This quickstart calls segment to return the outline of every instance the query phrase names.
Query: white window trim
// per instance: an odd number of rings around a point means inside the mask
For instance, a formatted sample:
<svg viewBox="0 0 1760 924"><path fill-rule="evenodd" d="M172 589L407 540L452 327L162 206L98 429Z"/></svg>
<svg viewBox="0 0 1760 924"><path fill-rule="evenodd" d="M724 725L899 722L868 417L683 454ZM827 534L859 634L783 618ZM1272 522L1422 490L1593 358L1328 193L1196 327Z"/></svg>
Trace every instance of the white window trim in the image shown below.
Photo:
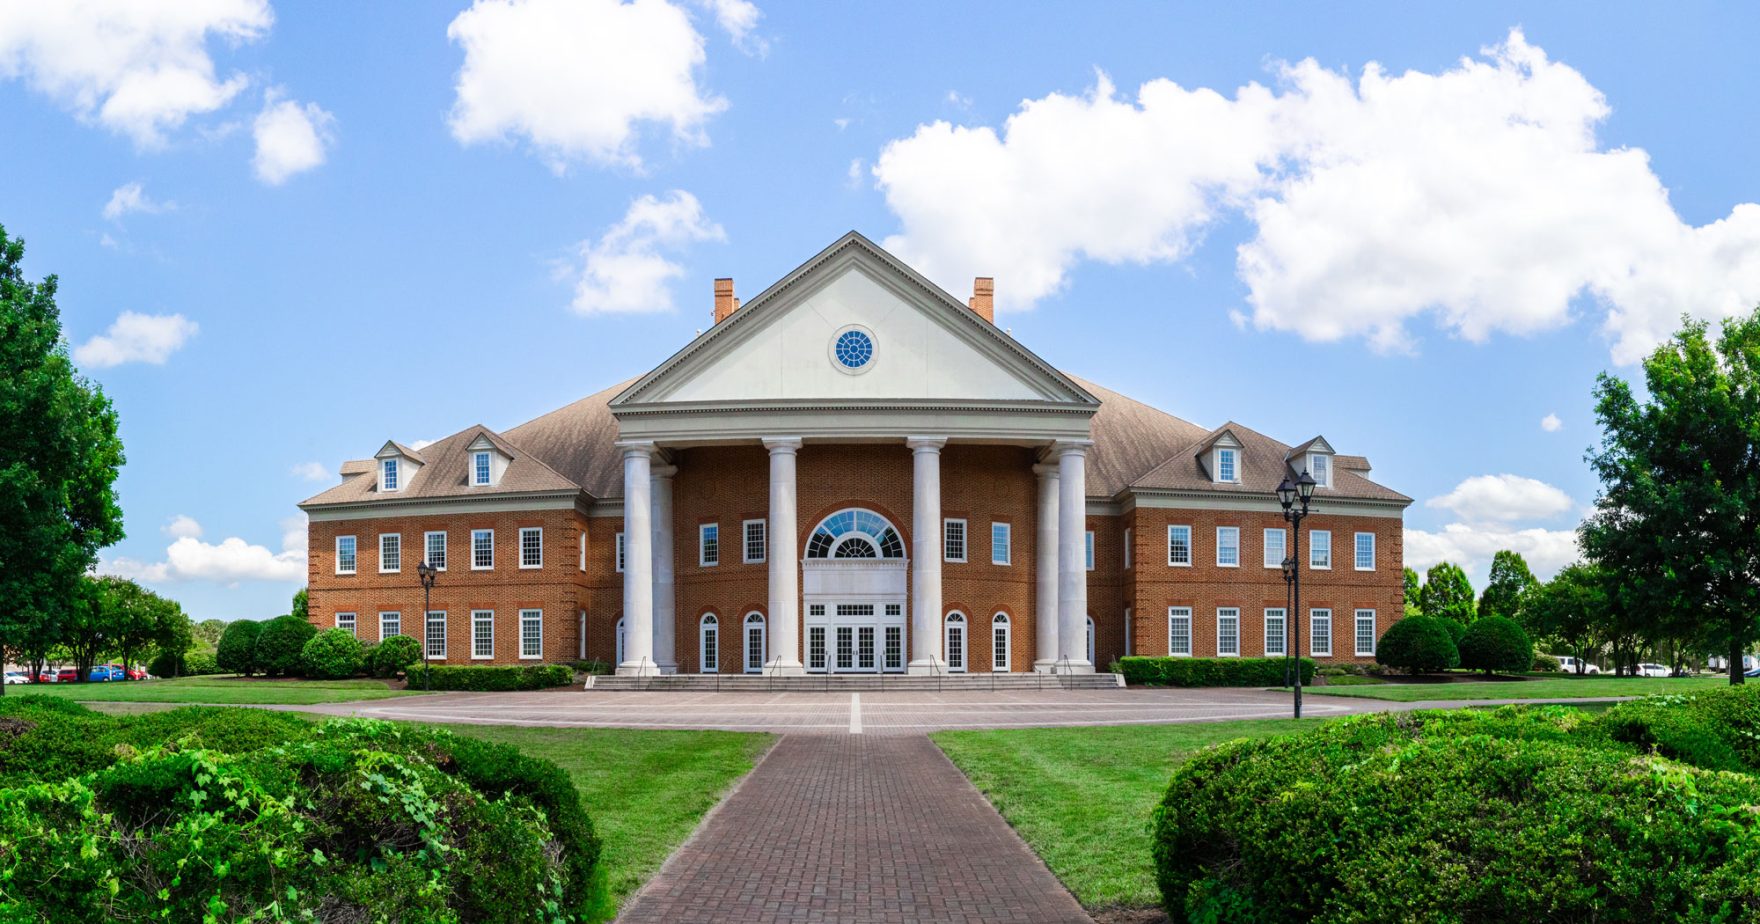
<svg viewBox="0 0 1760 924"><path fill-rule="evenodd" d="M1374 656L1376 611L1372 609L1359 609L1354 610L1353 627L1353 648L1357 657L1369 657ZM1359 626L1366 613L1371 627L1370 635L1371 645L1368 650L1364 650L1359 644L1360 638Z"/></svg>
<svg viewBox="0 0 1760 924"><path fill-rule="evenodd" d="M422 558L423 562L432 563L429 557L430 553L430 538L436 536L440 537L442 561L439 565L434 566L436 570L443 571L447 570L447 561L449 557L449 551L446 531L426 531L423 535L423 543Z"/></svg>
<svg viewBox="0 0 1760 924"><path fill-rule="evenodd" d="M378 623L379 639L382 642L388 638L403 634L401 626L401 611L380 611L378 615L379 619ZM386 616L396 617L397 621L397 632L389 636L385 634Z"/></svg>
<svg viewBox="0 0 1760 924"><path fill-rule="evenodd" d="M1309 452L1306 470L1314 479L1317 487L1323 487L1328 488L1332 487L1332 480L1333 460L1330 454L1317 452ZM1314 474L1314 460L1321 457L1326 458L1325 475L1323 479Z"/></svg>
<svg viewBox="0 0 1760 924"><path fill-rule="evenodd" d="M494 477L494 465L493 458L487 450L478 450L471 453L471 486L492 486ZM487 464L480 466L478 465L479 459L484 459Z"/></svg>
<svg viewBox="0 0 1760 924"><path fill-rule="evenodd" d="M999 566L1012 566L1012 527L1011 523L993 521L991 525L991 547L992 551L991 564ZM998 529L1004 538L1003 547L1004 554L999 558L997 554L997 541Z"/></svg>
<svg viewBox="0 0 1760 924"><path fill-rule="evenodd" d="M763 518L742 520L740 534L741 542L742 564L766 563L768 555L768 534L767 519ZM760 553L757 557L751 557L750 531L753 525L757 525L763 532Z"/></svg>
<svg viewBox="0 0 1760 924"><path fill-rule="evenodd" d="M587 571L587 534L584 530L579 532L579 545L578 549L579 563L579 571L583 573Z"/></svg>
<svg viewBox="0 0 1760 924"><path fill-rule="evenodd" d="M1240 657L1241 640L1240 607L1218 607L1216 613L1216 637L1217 657ZM1233 611L1235 627L1234 650L1226 653L1221 650L1223 613L1227 611Z"/></svg>
<svg viewBox="0 0 1760 924"><path fill-rule="evenodd" d="M1309 565L1310 570L1332 570L1332 564L1334 556L1330 530L1311 530L1309 540ZM1326 535L1326 544L1327 556L1325 565L1316 565L1314 557L1316 547L1314 541L1316 535Z"/></svg>
<svg viewBox="0 0 1760 924"><path fill-rule="evenodd" d="M714 612L704 614L699 621L699 672L707 674L719 673L719 659L722 640L718 616ZM712 627L716 634L716 656L713 660L707 657L707 647L706 643L707 635Z"/></svg>
<svg viewBox="0 0 1760 924"><path fill-rule="evenodd" d="M1262 538L1262 557L1264 569L1281 569L1283 560L1289 553L1288 545L1289 539L1287 528L1264 528ZM1274 534L1279 535L1281 539L1282 551L1274 562L1270 553L1271 546L1270 537Z"/></svg>
<svg viewBox="0 0 1760 924"><path fill-rule="evenodd" d="M472 529L470 535L470 570L477 571L489 571L494 569L495 552L494 547L494 529ZM489 538L489 565L478 565L476 552L477 548L477 538L479 534L487 534Z"/></svg>
<svg viewBox="0 0 1760 924"><path fill-rule="evenodd" d="M992 672L1010 672L1012 668L1012 621L1005 612L998 611L992 618L991 631L992 660L991 667ZM999 626L1004 632L1004 645L1000 650L995 647L996 630ZM1000 663L998 663L998 654L1000 654Z"/></svg>
<svg viewBox="0 0 1760 924"><path fill-rule="evenodd" d="M401 573L401 533L383 533L378 536L379 546L379 555L378 572L382 574ZM386 567L385 545L386 539L395 537L398 548L398 553L394 560L396 567Z"/></svg>
<svg viewBox="0 0 1760 924"><path fill-rule="evenodd" d="M1168 651L1170 657L1192 657L1194 644L1193 631L1193 608L1188 606L1169 606L1168 611ZM1187 649L1183 652L1174 651L1172 645L1174 634L1172 630L1175 618L1181 618L1185 619Z"/></svg>
<svg viewBox="0 0 1760 924"><path fill-rule="evenodd" d="M1123 570L1131 570L1133 566L1133 527L1126 527L1123 532Z"/></svg>
<svg viewBox="0 0 1760 924"><path fill-rule="evenodd" d="M1167 559L1170 567L1192 567L1195 556L1195 544L1193 540L1194 532L1189 524L1170 524L1167 528ZM1173 546L1172 539L1175 530L1181 530L1185 530L1187 560L1183 562L1175 561L1173 557Z"/></svg>
<svg viewBox="0 0 1760 924"><path fill-rule="evenodd" d="M1216 530L1216 566L1223 568L1240 568L1241 554L1240 527L1218 526ZM1225 532L1232 532L1234 537L1233 545L1234 555L1234 562L1223 562L1222 553L1224 546L1223 537Z"/></svg>
<svg viewBox="0 0 1760 924"><path fill-rule="evenodd" d="M349 624L346 628L356 637L359 638L358 618L358 614L354 612L338 612L334 614L334 624L336 628L344 628L342 617L346 615L350 617Z"/></svg>
<svg viewBox="0 0 1760 924"><path fill-rule="evenodd" d="M542 658L543 648L543 614L541 609L524 608L518 610L518 635L519 649L518 658L524 660L537 660ZM532 654L526 654L526 619L528 614L537 614L537 652Z"/></svg>
<svg viewBox="0 0 1760 924"><path fill-rule="evenodd" d="M471 654L471 660L492 660L494 656L494 610L470 610ZM478 614L488 614L489 618L487 622L488 630L487 634L489 654L480 656L477 652L478 630Z"/></svg>
<svg viewBox="0 0 1760 924"><path fill-rule="evenodd" d="M1242 475L1241 468L1241 455L1238 447L1223 446L1213 448L1213 461L1217 472L1212 482L1220 484L1240 484ZM1222 478L1222 459L1224 453L1230 453L1232 460L1233 478Z"/></svg>
<svg viewBox="0 0 1760 924"><path fill-rule="evenodd" d="M1084 536L1085 571L1096 571L1096 545L1095 530L1086 530Z"/></svg>
<svg viewBox="0 0 1760 924"><path fill-rule="evenodd" d="M615 572L620 573L624 572L625 568L626 551L625 542L625 533L620 531L615 534L614 551L614 560Z"/></svg>
<svg viewBox="0 0 1760 924"><path fill-rule="evenodd" d="M1370 572L1375 571L1376 543L1375 532L1356 532L1353 536L1353 566L1355 571ZM1360 564L1359 543L1364 536L1369 537L1369 557L1370 563L1368 567L1364 567Z"/></svg>
<svg viewBox="0 0 1760 924"><path fill-rule="evenodd" d="M1264 612L1264 623L1262 641L1262 649L1266 657L1288 657L1289 643L1288 610L1283 607L1265 607ZM1273 653L1269 647L1268 641L1272 636L1271 625L1270 621L1274 612L1283 613L1284 628L1279 636L1282 647L1280 651Z"/></svg>
<svg viewBox="0 0 1760 924"><path fill-rule="evenodd" d="M397 459L382 459L380 466L380 491L393 493L400 490L402 485L401 466Z"/></svg>
<svg viewBox="0 0 1760 924"><path fill-rule="evenodd" d="M336 536L335 543L335 573L339 575L355 575L358 570L358 559L359 551L357 538L352 535ZM342 566L343 557L341 551L344 540L348 541L353 547L351 567L345 570Z"/></svg>
<svg viewBox="0 0 1760 924"><path fill-rule="evenodd" d="M944 518L943 525L943 561L951 563L966 563L969 558L970 535L968 521L963 518ZM960 556L956 558L949 554L948 544L948 531L950 526L955 523L959 524L961 536L959 547Z"/></svg>
<svg viewBox="0 0 1760 924"><path fill-rule="evenodd" d="M443 660L447 658L448 635L447 626L447 611L434 611L430 610L423 615L421 642L427 658ZM435 621L438 616L439 636L439 648L436 654L432 649L430 643L430 627Z"/></svg>
<svg viewBox="0 0 1760 924"><path fill-rule="evenodd" d="M541 569L543 565L543 531L541 527L521 527L518 531L519 556L518 567L526 570ZM534 564L527 564L525 558L525 537L528 532L535 532L538 537L538 562Z"/></svg>
<svg viewBox="0 0 1760 924"><path fill-rule="evenodd" d="M767 621L762 614L756 611L750 611L742 620L740 634L740 648L742 672L748 674L761 674L768 655L768 628ZM750 660L749 635L755 625L761 633L760 652L760 661L754 665ZM757 621L753 622L753 617L757 617Z"/></svg>
<svg viewBox="0 0 1760 924"><path fill-rule="evenodd" d="M718 522L699 524L698 559L698 567L717 567L721 559L721 542ZM715 537L715 560L708 560L708 535L713 530Z"/></svg>
<svg viewBox="0 0 1760 924"><path fill-rule="evenodd" d="M947 669L951 673L968 673L971 656L970 649L971 635L969 629L970 624L961 611L955 610L947 613L943 620L943 657L952 650L951 639L956 629L960 634L960 660L956 667L949 659Z"/></svg>
<svg viewBox="0 0 1760 924"><path fill-rule="evenodd" d="M1317 657L1332 657L1332 642L1333 630L1331 608L1311 608L1308 621L1309 639L1309 655ZM1314 627L1322 623L1322 618L1316 614L1325 614L1323 619L1328 631L1326 635L1326 646L1323 652L1315 641Z"/></svg>

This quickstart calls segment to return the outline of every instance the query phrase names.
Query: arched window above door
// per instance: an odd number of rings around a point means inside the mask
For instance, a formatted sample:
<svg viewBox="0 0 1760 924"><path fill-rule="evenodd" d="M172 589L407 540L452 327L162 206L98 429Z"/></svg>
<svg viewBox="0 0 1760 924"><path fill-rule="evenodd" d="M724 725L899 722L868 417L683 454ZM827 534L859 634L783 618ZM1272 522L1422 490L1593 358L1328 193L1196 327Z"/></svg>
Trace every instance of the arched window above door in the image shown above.
<svg viewBox="0 0 1760 924"><path fill-rule="evenodd" d="M885 518L870 510L859 508L850 508L835 513L821 521L809 536L806 552L807 559L904 558L904 548L900 534Z"/></svg>

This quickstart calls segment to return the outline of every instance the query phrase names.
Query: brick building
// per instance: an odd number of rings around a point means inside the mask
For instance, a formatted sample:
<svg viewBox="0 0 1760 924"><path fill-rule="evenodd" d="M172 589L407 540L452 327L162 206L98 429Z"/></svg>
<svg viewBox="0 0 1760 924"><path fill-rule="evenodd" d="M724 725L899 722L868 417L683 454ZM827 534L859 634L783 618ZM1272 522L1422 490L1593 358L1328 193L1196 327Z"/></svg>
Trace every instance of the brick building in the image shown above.
<svg viewBox="0 0 1760 924"><path fill-rule="evenodd" d="M369 642L396 633L425 637L432 657L459 664L605 659L624 672L1089 671L1127 653L1214 656L1282 655L1289 641L1282 560L1297 547L1273 495L1282 478L1306 470L1320 483L1299 544L1308 630L1301 649L1325 660L1367 660L1381 632L1403 613L1402 516L1411 499L1369 480L1364 456L1339 454L1320 436L1290 445L1231 422L1210 431L1055 370L993 323L991 280L979 279L964 305L861 236L852 232L742 306L729 279L715 281L714 326L650 372L499 434L477 425L418 450L388 441L372 458L344 463L341 483L299 505L310 516L309 615L319 627L347 626ZM440 570L426 618L415 565L425 559Z"/></svg>

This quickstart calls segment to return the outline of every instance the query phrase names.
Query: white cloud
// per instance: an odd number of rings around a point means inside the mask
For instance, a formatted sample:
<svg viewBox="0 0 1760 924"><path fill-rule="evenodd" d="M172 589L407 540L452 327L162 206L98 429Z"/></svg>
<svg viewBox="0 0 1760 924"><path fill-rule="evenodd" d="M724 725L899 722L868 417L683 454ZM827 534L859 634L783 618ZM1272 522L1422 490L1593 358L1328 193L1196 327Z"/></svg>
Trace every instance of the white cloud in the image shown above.
<svg viewBox="0 0 1760 924"><path fill-rule="evenodd" d="M1544 520L1568 511L1574 506L1569 496L1559 488L1538 480L1510 474L1473 476L1464 480L1447 494L1428 500L1426 506L1450 511L1462 520L1470 522L1510 522L1522 520Z"/></svg>
<svg viewBox="0 0 1760 924"><path fill-rule="evenodd" d="M253 122L254 149L253 168L257 178L270 185L279 185L295 175L318 167L325 162L327 150L335 144L335 117L314 103L304 103L280 98L279 94L273 91L265 95L264 106Z"/></svg>
<svg viewBox="0 0 1760 924"><path fill-rule="evenodd" d="M669 311L674 307L669 283L683 273L683 267L668 255L694 242L726 239L722 227L708 220L696 198L684 190L674 190L662 199L647 194L634 201L625 216L596 241L583 242L579 248L582 261L571 307L580 314Z"/></svg>
<svg viewBox="0 0 1760 924"><path fill-rule="evenodd" d="M727 105L698 84L698 70L705 62L704 42L684 8L664 0L478 0L449 24L447 36L464 49L464 61L455 85L456 97L449 119L453 137L464 145L521 138L558 174L580 161L640 168L641 159L636 149L640 126L651 124L668 128L674 140L689 144L706 144L703 124Z"/></svg>
<svg viewBox="0 0 1760 924"><path fill-rule="evenodd" d="M148 315L125 310L103 335L95 336L73 350L73 359L83 367L104 368L131 362L162 364L198 332L198 325L179 314L163 315Z"/></svg>
<svg viewBox="0 0 1760 924"><path fill-rule="evenodd" d="M1457 522L1448 524L1435 532L1408 528L1404 532L1404 564L1422 573L1430 566L1445 560L1460 565L1480 579L1476 586L1482 586L1483 574L1497 551L1507 549L1520 553L1537 576L1547 580L1561 568L1578 560L1579 552L1574 531L1537 528L1514 528L1503 525L1477 525Z"/></svg>
<svg viewBox="0 0 1760 924"><path fill-rule="evenodd" d="M1540 426L1543 431L1550 432L1556 432L1562 428L1562 422L1558 416L1554 413L1550 413L1541 419Z"/></svg>
<svg viewBox="0 0 1760 924"><path fill-rule="evenodd" d="M214 38L233 46L261 39L274 22L268 0L183 0L149 4L134 0L56 0L52 2L16 2L0 5L0 78L24 79L31 88L49 97L81 119L125 135L144 147L156 146L189 118L220 109L247 86L248 78L236 72L220 78L208 48Z"/></svg>
<svg viewBox="0 0 1760 924"><path fill-rule="evenodd" d="M199 523L190 516L178 514L161 530L167 535L177 538L198 538L203 534L203 530Z"/></svg>
<svg viewBox="0 0 1760 924"><path fill-rule="evenodd" d="M415 450L419 450L433 444L435 440L420 439L422 440L415 440L408 444L411 449Z"/></svg>
<svg viewBox="0 0 1760 924"><path fill-rule="evenodd" d="M850 189L859 189L864 185L867 173L864 160L860 158L851 159L846 171L847 184Z"/></svg>
<svg viewBox="0 0 1760 924"><path fill-rule="evenodd" d="M160 201L152 199L144 190L143 184L139 182L130 182L115 189L102 211L103 218L113 222L130 213L139 213L154 214L175 209L176 203L169 201Z"/></svg>
<svg viewBox="0 0 1760 924"><path fill-rule="evenodd" d="M298 463L291 467L290 472L297 477L308 481L321 482L331 479L331 473L323 464L315 461Z"/></svg>
<svg viewBox="0 0 1760 924"><path fill-rule="evenodd" d="M1180 260L1217 219L1242 214L1256 231L1237 251L1237 271L1247 287L1251 324L1323 341L1362 336L1384 350L1410 349L1409 321L1425 314L1464 339L1541 331L1570 322L1573 302L1591 304L1618 362L1632 362L1675 327L1682 309L1707 317L1734 315L1760 300L1760 205L1740 203L1723 220L1696 227L1681 221L1643 150L1603 147L1595 133L1610 111L1606 99L1588 80L1512 31L1505 42L1438 73L1390 74L1370 63L1357 80L1308 60L1279 68L1276 90L1250 83L1229 97L1156 79L1142 85L1133 99L1120 98L1103 74L1085 97L1054 94L1024 102L1001 130L936 122L884 147L875 174L903 229L886 244L956 290L974 275L997 275L999 309L1021 309L1062 289L1078 262L1153 263Z"/></svg>
<svg viewBox="0 0 1760 924"><path fill-rule="evenodd" d="M735 46L745 53L761 57L767 54L769 49L769 40L753 34L762 13L756 5L746 0L696 0L700 5L712 13L719 27L725 31Z"/></svg>
<svg viewBox="0 0 1760 924"><path fill-rule="evenodd" d="M176 537L167 549L165 561L149 563L127 558L119 558L101 561L98 571L149 582L204 581L227 584L249 581L293 582L305 580L307 559L305 520L303 516L282 521L282 551L274 552L261 545L252 544L238 537L229 537L216 544L201 541L201 527L191 518L179 516L167 530L177 527Z"/></svg>

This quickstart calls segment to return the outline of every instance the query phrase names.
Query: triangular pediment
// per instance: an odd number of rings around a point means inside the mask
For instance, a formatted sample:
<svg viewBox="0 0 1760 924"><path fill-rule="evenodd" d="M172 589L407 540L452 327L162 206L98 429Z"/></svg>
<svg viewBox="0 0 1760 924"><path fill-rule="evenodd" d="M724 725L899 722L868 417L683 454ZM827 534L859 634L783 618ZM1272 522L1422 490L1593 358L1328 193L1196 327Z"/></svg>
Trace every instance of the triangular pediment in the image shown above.
<svg viewBox="0 0 1760 924"><path fill-rule="evenodd" d="M613 400L611 408L695 405L932 404L942 402L997 405L1052 404L1094 407L1098 400L966 306L860 235L852 232L754 298ZM856 350L839 355L838 342L853 330L846 343Z"/></svg>

